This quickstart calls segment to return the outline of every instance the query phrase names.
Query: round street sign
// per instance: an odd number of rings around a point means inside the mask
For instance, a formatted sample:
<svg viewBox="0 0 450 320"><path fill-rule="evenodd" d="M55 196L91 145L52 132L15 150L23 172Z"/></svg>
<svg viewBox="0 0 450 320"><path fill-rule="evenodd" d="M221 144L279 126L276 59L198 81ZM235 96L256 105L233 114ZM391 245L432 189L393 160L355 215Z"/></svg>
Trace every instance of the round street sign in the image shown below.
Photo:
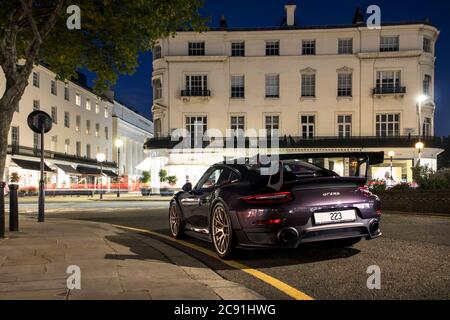
<svg viewBox="0 0 450 320"><path fill-rule="evenodd" d="M51 117L45 112L37 110L32 112L28 115L27 121L28 125L33 132L38 133L42 133L43 129L45 134L46 133L50 131L52 127L53 122Z"/></svg>

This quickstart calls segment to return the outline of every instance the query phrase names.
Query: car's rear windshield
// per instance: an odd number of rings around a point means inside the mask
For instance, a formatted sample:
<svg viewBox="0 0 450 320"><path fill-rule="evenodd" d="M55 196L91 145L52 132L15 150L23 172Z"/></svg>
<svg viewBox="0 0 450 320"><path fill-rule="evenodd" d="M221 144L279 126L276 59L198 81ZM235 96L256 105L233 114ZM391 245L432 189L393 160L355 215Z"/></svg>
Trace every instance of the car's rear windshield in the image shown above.
<svg viewBox="0 0 450 320"><path fill-rule="evenodd" d="M305 178L319 177L336 176L337 174L332 171L326 169L310 163L304 161L298 160L292 160L288 161L283 161L282 163L283 167L284 175L283 177L284 181L288 181L297 180Z"/></svg>

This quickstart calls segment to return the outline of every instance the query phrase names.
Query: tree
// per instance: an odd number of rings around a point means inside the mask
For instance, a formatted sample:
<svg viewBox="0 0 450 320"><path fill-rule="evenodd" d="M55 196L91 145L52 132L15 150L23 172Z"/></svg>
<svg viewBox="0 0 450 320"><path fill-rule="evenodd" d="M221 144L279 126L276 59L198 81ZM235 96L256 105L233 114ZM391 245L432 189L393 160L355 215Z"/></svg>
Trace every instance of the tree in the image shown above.
<svg viewBox="0 0 450 320"><path fill-rule="evenodd" d="M159 171L159 175L160 181L161 183L165 182L167 179L168 174L166 170L162 169Z"/></svg>
<svg viewBox="0 0 450 320"><path fill-rule="evenodd" d="M139 179L140 183L146 184L150 182L151 178L151 175L149 171L143 171L141 177Z"/></svg>
<svg viewBox="0 0 450 320"><path fill-rule="evenodd" d="M0 63L5 79L4 92L0 94L0 181L3 181L7 149L7 137L14 112L27 86L34 65L45 62L60 80L76 77L76 70L83 67L96 74L95 87L96 91L101 92L115 83L119 74L132 74L138 66L138 53L150 50L158 39L174 35L178 29L192 29L196 31L203 31L206 20L200 16L198 10L202 4L202 0L135 0L131 1L115 0L80 0L76 2L81 14L81 29L68 30L67 20L71 18L72 11L66 11L73 2L66 0L9 0L0 2Z"/></svg>

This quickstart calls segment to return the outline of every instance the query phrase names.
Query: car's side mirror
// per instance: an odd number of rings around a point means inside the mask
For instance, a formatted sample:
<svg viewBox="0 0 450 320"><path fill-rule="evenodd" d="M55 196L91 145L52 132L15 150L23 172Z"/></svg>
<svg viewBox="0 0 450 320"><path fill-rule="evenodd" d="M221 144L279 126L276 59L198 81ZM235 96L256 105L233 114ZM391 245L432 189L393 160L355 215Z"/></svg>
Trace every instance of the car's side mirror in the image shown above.
<svg viewBox="0 0 450 320"><path fill-rule="evenodd" d="M187 183L183 185L182 189L184 192L188 192L192 191L192 184L189 182L187 182Z"/></svg>

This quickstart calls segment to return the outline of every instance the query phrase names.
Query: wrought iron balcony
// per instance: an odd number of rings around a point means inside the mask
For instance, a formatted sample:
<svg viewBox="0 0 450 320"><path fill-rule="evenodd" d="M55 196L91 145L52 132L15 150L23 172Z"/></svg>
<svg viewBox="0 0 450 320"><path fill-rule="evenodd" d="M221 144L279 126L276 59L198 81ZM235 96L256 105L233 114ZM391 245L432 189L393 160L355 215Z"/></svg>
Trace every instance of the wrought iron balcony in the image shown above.
<svg viewBox="0 0 450 320"><path fill-rule="evenodd" d="M388 137L366 136L344 137L314 137L306 139L301 137L283 136L278 139L278 146L272 147L286 148L356 148L360 149L367 148L414 148L416 143L420 140L418 136L400 136ZM222 148L251 148L255 146L255 142L251 143L250 139L246 138L242 141L238 142L235 138L216 138L209 141L192 141L180 139L174 141L169 137L158 138L150 139L144 144L144 148L148 150L167 149L172 149L176 146L180 148L211 148L213 143ZM426 148L437 148L444 149L445 142L443 137L421 137L420 139L424 144ZM272 142L268 138L267 143L268 149L272 146Z"/></svg>
<svg viewBox="0 0 450 320"><path fill-rule="evenodd" d="M210 90L199 90L195 89L197 90L182 90L181 93L181 97L210 97L211 95L211 94Z"/></svg>
<svg viewBox="0 0 450 320"><path fill-rule="evenodd" d="M404 86L386 87L380 86L373 89L373 94L376 95L402 95L406 94L406 87Z"/></svg>

